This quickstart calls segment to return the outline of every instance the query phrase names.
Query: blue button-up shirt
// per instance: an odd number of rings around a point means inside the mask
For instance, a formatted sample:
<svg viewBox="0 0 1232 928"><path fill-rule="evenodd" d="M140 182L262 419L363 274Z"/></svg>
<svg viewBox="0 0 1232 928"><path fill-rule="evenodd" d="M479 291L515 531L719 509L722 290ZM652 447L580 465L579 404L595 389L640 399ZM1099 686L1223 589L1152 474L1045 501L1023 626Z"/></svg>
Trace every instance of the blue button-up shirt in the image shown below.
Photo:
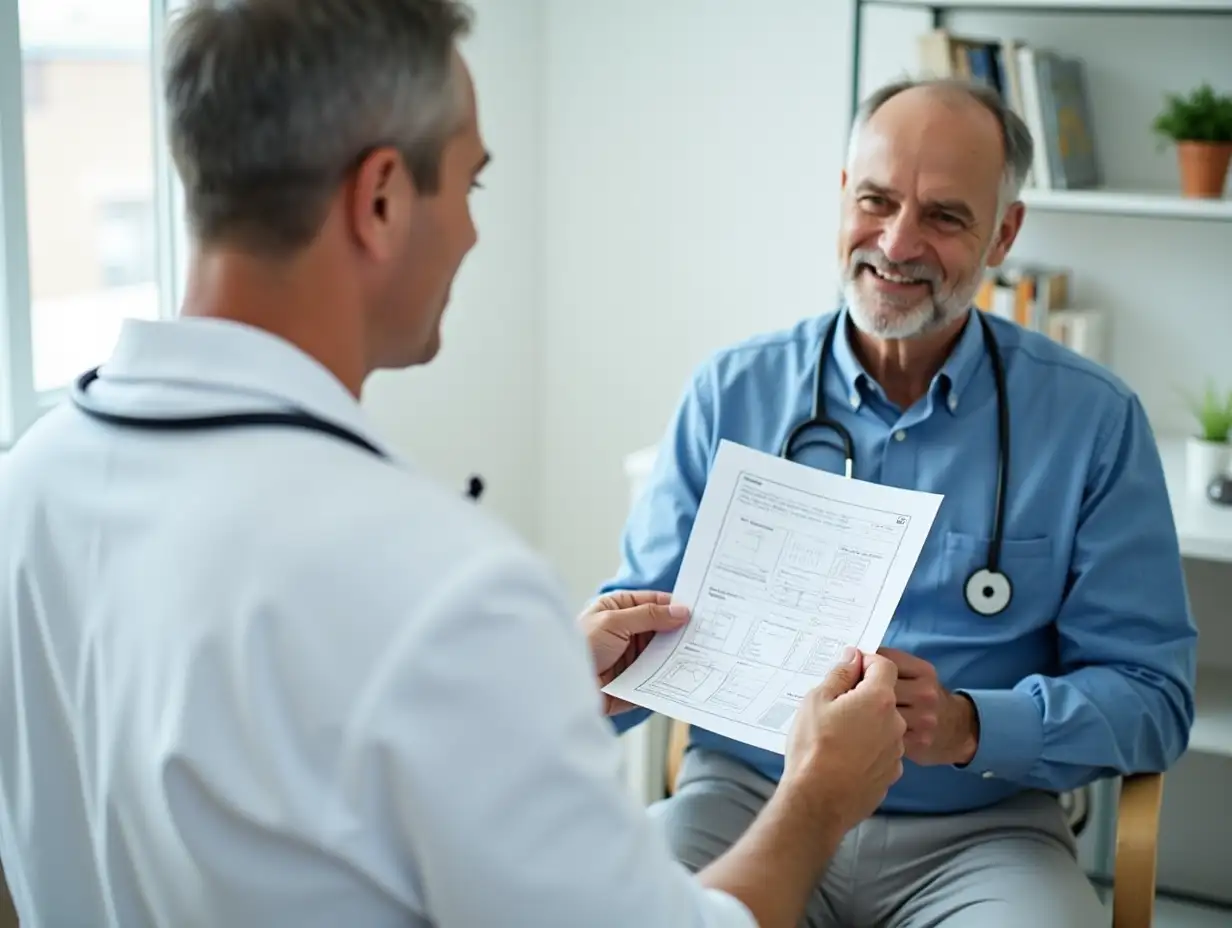
<svg viewBox="0 0 1232 928"><path fill-rule="evenodd" d="M995 617L977 615L966 604L963 585L972 571L986 565L998 471L997 402L991 363L975 313L924 397L904 411L892 404L853 354L843 311L824 372L827 413L850 430L855 445L855 478L938 493L945 499L883 643L932 662L943 685L974 700L981 729L977 754L967 767L906 765L905 773L888 796L882 811L941 813L983 807L1028 787L1063 792L1109 774L1165 770L1185 751L1194 716L1196 630L1188 604L1179 546L1157 445L1139 400L1113 373L1001 318L989 317L1004 362L1010 419L1010 455L1001 568L1013 583L1012 603ZM810 416L817 358L833 312L718 352L696 370L662 442L647 488L633 507L623 534L620 571L601 588L672 590L712 461L721 438L777 454L792 426ZM692 743L727 753L778 780L783 757L695 728ZM842 474L844 458L837 448L812 444L796 460ZM635 709L614 721L624 731L649 714Z"/></svg>

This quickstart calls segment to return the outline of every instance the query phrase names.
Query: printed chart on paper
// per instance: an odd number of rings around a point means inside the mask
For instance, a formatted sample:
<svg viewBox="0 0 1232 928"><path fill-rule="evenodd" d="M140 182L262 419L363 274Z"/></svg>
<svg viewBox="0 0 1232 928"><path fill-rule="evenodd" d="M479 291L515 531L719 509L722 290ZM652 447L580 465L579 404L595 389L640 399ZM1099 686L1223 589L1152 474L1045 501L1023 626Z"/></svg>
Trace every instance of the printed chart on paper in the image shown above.
<svg viewBox="0 0 1232 928"><path fill-rule="evenodd" d="M692 609L692 620L680 632L657 636L634 664L604 690L622 699L742 741L781 753L800 698L819 683L848 644L870 652L879 647L940 506L940 495L880 486L816 470L726 441L720 445L689 541L673 595Z"/></svg>

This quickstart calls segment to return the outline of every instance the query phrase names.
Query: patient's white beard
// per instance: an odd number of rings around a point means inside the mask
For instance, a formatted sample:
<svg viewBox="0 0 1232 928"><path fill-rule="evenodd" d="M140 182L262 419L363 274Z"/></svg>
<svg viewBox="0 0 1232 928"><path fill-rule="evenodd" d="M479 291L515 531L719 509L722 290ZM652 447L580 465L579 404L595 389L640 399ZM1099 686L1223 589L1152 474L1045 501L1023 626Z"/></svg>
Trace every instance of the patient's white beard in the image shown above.
<svg viewBox="0 0 1232 928"><path fill-rule="evenodd" d="M854 280L848 279L844 288L844 296L852 321L861 332L882 339L906 339L923 336L943 328L967 311L982 279L983 271L982 266L972 280L963 282L963 286L941 299L926 296L914 306L905 310L888 303L870 306L858 291Z"/></svg>
<svg viewBox="0 0 1232 928"><path fill-rule="evenodd" d="M887 296L878 301L866 301L856 287L856 277L863 263L867 263L870 258L880 267L893 266L879 250L860 249L853 253L847 267L842 269L844 284L844 297L851 319L858 329L866 334L885 340L901 340L923 336L944 328L967 312L984 278L987 259L997 241L994 236L989 241L975 269L969 277L961 281L946 295L938 297L935 293L926 296L913 306L905 308ZM916 273L925 274L929 271L921 266Z"/></svg>

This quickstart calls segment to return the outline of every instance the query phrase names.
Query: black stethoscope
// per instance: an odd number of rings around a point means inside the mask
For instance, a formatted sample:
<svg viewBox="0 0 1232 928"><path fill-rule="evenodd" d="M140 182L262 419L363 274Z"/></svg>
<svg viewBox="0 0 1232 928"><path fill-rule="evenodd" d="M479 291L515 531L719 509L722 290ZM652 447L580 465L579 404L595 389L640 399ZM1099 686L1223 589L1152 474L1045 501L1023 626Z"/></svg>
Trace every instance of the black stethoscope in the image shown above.
<svg viewBox="0 0 1232 928"><path fill-rule="evenodd" d="M1012 585L1007 575L999 569L1010 450L1009 443L1009 413L1003 361L990 325L981 311L976 313L982 328L985 349L991 363L997 398L998 426L998 467L992 533L988 548L986 565L974 571L967 579L964 590L966 602L973 611L985 616L997 615L1007 608L1012 598ZM845 463L845 477L852 478L855 452L853 440L848 430L840 423L828 417L825 408L824 369L841 315L837 315L823 338L816 369L814 399L810 418L796 425L785 438L779 456L790 460L804 448L815 446L835 447L832 441L816 437L809 439L806 434L811 430L828 429L841 439Z"/></svg>
<svg viewBox="0 0 1232 928"><path fill-rule="evenodd" d="M121 415L104 409L93 402L88 395L88 387L99 377L99 368L94 368L81 375L72 386L70 395L73 403L82 412L99 421L113 425L150 431L194 431L250 427L287 427L328 435L353 445L379 458L387 460L388 454L356 432L302 410L260 411L169 417ZM478 500L485 488L480 476L472 476L469 481L466 496L472 500Z"/></svg>

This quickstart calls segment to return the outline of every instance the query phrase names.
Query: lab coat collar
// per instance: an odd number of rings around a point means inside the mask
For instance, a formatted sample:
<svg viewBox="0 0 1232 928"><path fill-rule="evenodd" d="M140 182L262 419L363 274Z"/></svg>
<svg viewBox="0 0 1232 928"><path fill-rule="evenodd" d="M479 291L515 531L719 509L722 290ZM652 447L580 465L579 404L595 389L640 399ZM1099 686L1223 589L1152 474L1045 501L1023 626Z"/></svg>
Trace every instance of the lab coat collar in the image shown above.
<svg viewBox="0 0 1232 928"><path fill-rule="evenodd" d="M247 411L279 406L299 409L342 426L367 439L391 457L395 456L368 422L359 403L326 367L291 343L263 329L229 320L182 317L171 320L124 320L112 357L99 367L99 383L162 383L203 389L223 399L229 410Z"/></svg>

